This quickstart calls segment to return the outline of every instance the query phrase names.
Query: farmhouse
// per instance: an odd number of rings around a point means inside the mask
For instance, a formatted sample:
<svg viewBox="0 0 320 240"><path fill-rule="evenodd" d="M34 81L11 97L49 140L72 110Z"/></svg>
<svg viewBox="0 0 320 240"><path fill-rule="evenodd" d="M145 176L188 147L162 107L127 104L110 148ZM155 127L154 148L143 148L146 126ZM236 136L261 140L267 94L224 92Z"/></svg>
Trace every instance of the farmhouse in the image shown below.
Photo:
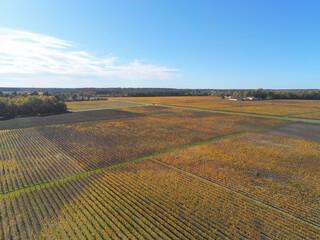
<svg viewBox="0 0 320 240"><path fill-rule="evenodd" d="M255 97L244 97L246 98L240 97L224 97L232 101L255 101L260 100L259 98Z"/></svg>
<svg viewBox="0 0 320 240"><path fill-rule="evenodd" d="M246 97L245 100L254 101L261 100L259 98L255 97Z"/></svg>
<svg viewBox="0 0 320 240"><path fill-rule="evenodd" d="M244 101L245 99L241 97L235 98L231 97L230 99L229 97L229 100L236 101Z"/></svg>

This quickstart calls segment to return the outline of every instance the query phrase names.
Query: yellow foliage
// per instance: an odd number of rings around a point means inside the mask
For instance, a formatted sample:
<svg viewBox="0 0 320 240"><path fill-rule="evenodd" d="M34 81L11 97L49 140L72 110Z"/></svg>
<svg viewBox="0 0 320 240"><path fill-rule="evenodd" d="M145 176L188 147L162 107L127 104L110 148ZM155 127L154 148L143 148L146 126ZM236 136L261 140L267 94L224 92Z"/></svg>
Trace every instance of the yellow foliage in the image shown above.
<svg viewBox="0 0 320 240"><path fill-rule="evenodd" d="M312 118L320 119L319 111L320 105L320 100L276 100L254 101L230 101L226 99L221 99L220 97L204 96L188 96L186 97L140 97L118 98L125 100L136 101L149 103L164 104L176 106L182 106L199 108L206 109L223 110L228 111L248 113L264 114L268 115L285 116ZM308 113L312 112L312 114ZM300 114L302 115L295 115Z"/></svg>
<svg viewBox="0 0 320 240"><path fill-rule="evenodd" d="M250 134L250 135L229 139L205 145L190 148L156 157L156 160L162 161L200 176L233 188L239 191L250 195L262 201L273 205L300 217L302 217L318 224L320 223L320 216L319 212L320 206L320 143L290 138L281 137L264 134Z"/></svg>

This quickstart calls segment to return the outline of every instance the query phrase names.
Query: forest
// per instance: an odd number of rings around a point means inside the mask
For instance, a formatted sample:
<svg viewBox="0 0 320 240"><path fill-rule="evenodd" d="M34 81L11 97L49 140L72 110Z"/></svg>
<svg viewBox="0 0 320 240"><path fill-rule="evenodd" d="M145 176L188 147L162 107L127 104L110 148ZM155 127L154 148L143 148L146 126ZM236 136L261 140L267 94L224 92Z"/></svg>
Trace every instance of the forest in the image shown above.
<svg viewBox="0 0 320 240"><path fill-rule="evenodd" d="M0 116L9 116L26 115L39 114L54 113L58 113L67 111L67 107L65 103L59 100L53 96L48 96L31 95L24 97L25 96L7 97L0 97Z"/></svg>

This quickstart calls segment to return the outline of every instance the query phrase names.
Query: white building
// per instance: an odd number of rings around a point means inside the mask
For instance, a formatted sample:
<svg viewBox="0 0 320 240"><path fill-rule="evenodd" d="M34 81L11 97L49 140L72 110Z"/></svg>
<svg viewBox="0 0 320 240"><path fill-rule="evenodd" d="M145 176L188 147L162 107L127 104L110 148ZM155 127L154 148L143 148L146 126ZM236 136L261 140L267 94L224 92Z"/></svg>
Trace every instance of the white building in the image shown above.
<svg viewBox="0 0 320 240"><path fill-rule="evenodd" d="M250 101L254 101L261 100L259 98L255 97L246 97L245 99Z"/></svg>
<svg viewBox="0 0 320 240"><path fill-rule="evenodd" d="M240 97L236 98L231 97L233 98L229 98L229 100L234 101L244 101L244 98Z"/></svg>

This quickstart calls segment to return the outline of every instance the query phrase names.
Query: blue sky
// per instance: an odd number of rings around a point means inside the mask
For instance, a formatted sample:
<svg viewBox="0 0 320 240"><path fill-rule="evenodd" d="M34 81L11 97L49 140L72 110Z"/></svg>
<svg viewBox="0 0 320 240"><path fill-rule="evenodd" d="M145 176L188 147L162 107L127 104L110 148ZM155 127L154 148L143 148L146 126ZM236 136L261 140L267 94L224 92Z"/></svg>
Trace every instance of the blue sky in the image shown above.
<svg viewBox="0 0 320 240"><path fill-rule="evenodd" d="M0 10L0 86L39 87L165 87L188 88L286 88L320 88L320 1L289 1L265 0L217 1L159 0L155 1L145 0L110 1L104 0L27 0L2 0Z"/></svg>

